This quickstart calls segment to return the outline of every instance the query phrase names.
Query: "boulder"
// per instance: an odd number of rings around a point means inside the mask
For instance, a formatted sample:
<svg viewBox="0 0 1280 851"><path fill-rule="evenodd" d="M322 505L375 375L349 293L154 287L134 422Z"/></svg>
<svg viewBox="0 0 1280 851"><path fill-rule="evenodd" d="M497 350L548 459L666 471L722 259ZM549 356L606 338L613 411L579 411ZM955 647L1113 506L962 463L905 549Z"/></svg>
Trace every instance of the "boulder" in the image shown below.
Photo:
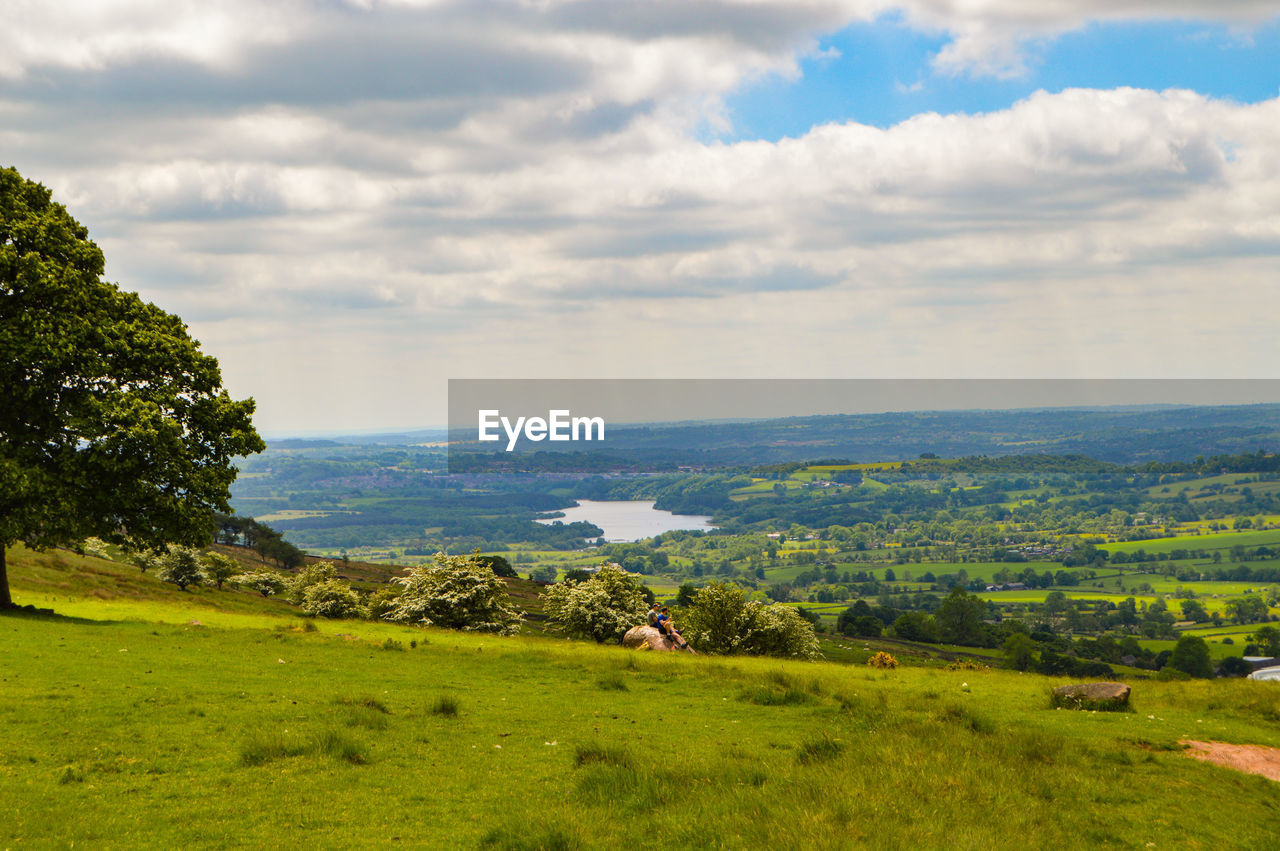
<svg viewBox="0 0 1280 851"><path fill-rule="evenodd" d="M646 625L639 625L628 630L622 640L623 646L634 649L665 651L684 650L692 654L697 655L690 646L679 647L675 641L665 635L657 628Z"/></svg>
<svg viewBox="0 0 1280 851"><path fill-rule="evenodd" d="M1131 690L1128 685L1117 682L1095 682L1066 685L1053 689L1052 702L1053 707L1089 710L1108 711L1128 710Z"/></svg>

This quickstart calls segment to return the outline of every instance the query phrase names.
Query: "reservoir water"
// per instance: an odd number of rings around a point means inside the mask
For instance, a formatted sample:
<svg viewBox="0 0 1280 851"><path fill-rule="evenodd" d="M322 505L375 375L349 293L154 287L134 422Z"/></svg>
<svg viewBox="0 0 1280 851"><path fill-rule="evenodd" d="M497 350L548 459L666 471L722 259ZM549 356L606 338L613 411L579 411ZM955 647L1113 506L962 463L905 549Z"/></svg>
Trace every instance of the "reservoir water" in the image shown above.
<svg viewBox="0 0 1280 851"><path fill-rule="evenodd" d="M564 517L537 521L549 525L557 521L568 523L586 521L594 524L603 530L605 540L611 542L628 542L640 540L673 530L714 529L709 516L691 515L676 515L671 512L656 509L654 501L604 501L578 500L578 506L562 509Z"/></svg>

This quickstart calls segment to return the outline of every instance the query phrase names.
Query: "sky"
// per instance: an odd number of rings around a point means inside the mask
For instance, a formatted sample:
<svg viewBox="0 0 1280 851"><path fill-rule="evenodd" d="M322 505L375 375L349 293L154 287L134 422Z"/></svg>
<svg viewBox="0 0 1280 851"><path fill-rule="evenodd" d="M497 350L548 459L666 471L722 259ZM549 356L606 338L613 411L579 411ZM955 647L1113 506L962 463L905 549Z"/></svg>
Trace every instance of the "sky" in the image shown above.
<svg viewBox="0 0 1280 851"><path fill-rule="evenodd" d="M1280 3L1254 0L421 0L161 0L9 0L0 40L0 162L50 187L105 251L108 278L184 318L235 396L256 398L260 431L276 435L422 427L444 423L448 378L1275 378L1280 269Z"/></svg>

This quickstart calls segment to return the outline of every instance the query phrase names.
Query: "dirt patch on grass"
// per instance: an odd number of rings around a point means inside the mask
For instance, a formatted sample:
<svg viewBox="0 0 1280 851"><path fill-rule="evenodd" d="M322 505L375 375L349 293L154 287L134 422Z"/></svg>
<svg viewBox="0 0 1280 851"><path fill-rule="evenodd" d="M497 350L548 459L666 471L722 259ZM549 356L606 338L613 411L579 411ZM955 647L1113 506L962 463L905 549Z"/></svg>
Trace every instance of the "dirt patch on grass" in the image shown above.
<svg viewBox="0 0 1280 851"><path fill-rule="evenodd" d="M1183 740L1179 742L1187 747L1186 754L1191 757L1248 773L1258 774L1274 781L1280 782L1280 749L1257 745L1242 745L1190 740Z"/></svg>

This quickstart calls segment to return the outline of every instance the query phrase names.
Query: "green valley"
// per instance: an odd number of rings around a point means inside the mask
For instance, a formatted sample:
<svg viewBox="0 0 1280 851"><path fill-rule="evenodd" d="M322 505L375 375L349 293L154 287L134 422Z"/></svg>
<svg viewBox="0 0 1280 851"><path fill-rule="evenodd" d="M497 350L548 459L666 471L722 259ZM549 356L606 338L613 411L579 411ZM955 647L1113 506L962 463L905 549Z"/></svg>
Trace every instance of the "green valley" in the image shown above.
<svg viewBox="0 0 1280 851"><path fill-rule="evenodd" d="M655 830L677 847L1007 846L1014 835L1020 844L1210 847L1265 845L1280 827L1280 785L1187 758L1179 742L1187 738L1279 746L1280 695L1271 683L1240 681L1136 682L1131 712L1095 713L1050 709L1048 690L1062 680L994 669L917 667L877 670L864 665L735 657L660 656L535 634L509 638L371 622L311 620L250 592L204 589L184 594L117 562L67 554L17 554L13 566L15 598L57 606L58 615L15 612L1 616L0 841L15 848L90 844L207 847L269 844L281 834L320 847L388 845L512 848L618 847Z"/></svg>

